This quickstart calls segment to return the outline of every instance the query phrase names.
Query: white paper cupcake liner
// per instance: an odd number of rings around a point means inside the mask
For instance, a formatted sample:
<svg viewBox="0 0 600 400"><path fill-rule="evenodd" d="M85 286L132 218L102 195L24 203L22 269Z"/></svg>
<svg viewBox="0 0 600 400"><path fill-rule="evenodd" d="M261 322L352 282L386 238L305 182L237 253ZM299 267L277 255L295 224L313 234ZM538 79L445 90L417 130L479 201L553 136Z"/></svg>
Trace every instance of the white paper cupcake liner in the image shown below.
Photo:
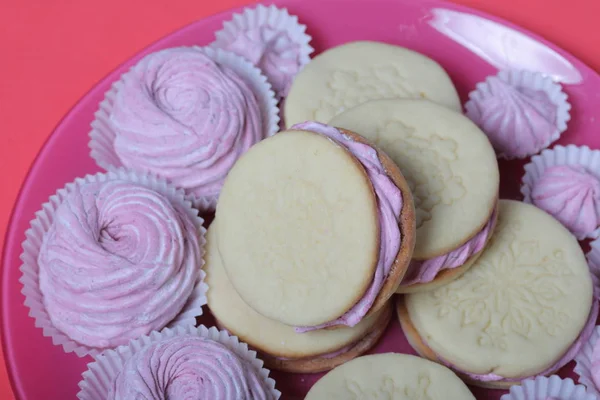
<svg viewBox="0 0 600 400"><path fill-rule="evenodd" d="M511 386L509 393L502 396L500 400L545 400L548 398L555 398L559 400L597 400L593 394L586 392L586 388L582 385L576 385L571 378L563 379L556 375L548 377L541 376L534 379L526 379L519 385Z"/></svg>
<svg viewBox="0 0 600 400"><path fill-rule="evenodd" d="M279 111L274 93L266 78L261 71L243 58L233 53L209 47L202 47L192 46L219 64L226 66L239 75L248 84L258 100L262 118L263 134L265 138L274 135L279 129ZM116 135L110 119L110 115L113 107L116 94L123 87L123 79L137 66L133 66L130 70L122 75L119 81L115 82L107 92L104 99L100 104L94 120L91 124L90 139L89 146L91 151L90 155L100 167L108 171L115 168L124 167L115 150L114 143ZM218 196L208 196L204 197L194 196L193 206L203 212L215 210Z"/></svg>
<svg viewBox="0 0 600 400"><path fill-rule="evenodd" d="M583 384L587 388L588 392L600 397L600 390L595 385L592 379L592 358L594 346L597 344L600 337L600 328L598 325L594 330L591 336L574 359L576 363L574 371L579 377L579 383Z"/></svg>
<svg viewBox="0 0 600 400"><path fill-rule="evenodd" d="M524 197L524 202L532 203L531 193L535 184L541 177L546 169L559 165L577 165L585 167L588 172L594 174L600 179L600 150L592 150L586 146L579 147L574 145L563 146L558 145L551 149L546 149L539 154L532 157L529 163L524 166L525 173L522 179L521 192ZM583 240L588 238L595 239L600 236L600 226L594 230L585 234L578 235L574 233L578 240Z"/></svg>
<svg viewBox="0 0 600 400"><path fill-rule="evenodd" d="M299 46L299 57L298 62L299 72L310 60L310 55L314 50L309 44L312 39L306 32L306 25L300 24L297 16L290 15L285 8L280 9L272 5L268 7L261 4L254 8L245 8L241 14L237 13L233 15L231 20L224 23L222 30L216 32L215 35L216 40L210 45L216 48L227 48L229 44L235 41L238 36L251 29L267 25L279 32L285 32L292 42ZM269 79L271 82L278 98L286 97L287 93L285 88L276 88L273 79Z"/></svg>
<svg viewBox="0 0 600 400"><path fill-rule="evenodd" d="M570 112L571 106L568 101L568 97L559 83L553 81L551 77L536 72L521 70L503 70L498 73L497 77L514 87L522 87L546 93L551 102L556 106L557 110L555 125L556 129L543 146L533 153L522 156L514 156L502 153L497 154L499 158L509 159L520 158L525 158L540 151L559 139L561 135L567 128L567 124L570 119ZM479 101L492 94L486 78L486 81L478 83L475 89L469 95L469 99L465 104L466 115L471 118L476 114L474 102Z"/></svg>
<svg viewBox="0 0 600 400"><path fill-rule="evenodd" d="M225 331L219 331L216 327L207 328L202 325L198 327L180 327L173 329L166 328L159 332L153 332L149 335L132 341L126 346L121 346L116 349L107 351L96 357L94 362L88 364L88 370L84 372L82 376L83 380L79 383L80 390L76 397L81 400L106 400L112 383L127 361L131 356L152 343L165 339L183 335L194 335L210 339L226 346L242 359L250 362L264 380L265 386L272 393L272 399L278 399L282 395L275 387L275 381L269 377L270 371L263 367L263 362L257 358L255 351L249 350L247 344L240 342L237 337L228 335Z"/></svg>
<svg viewBox="0 0 600 400"><path fill-rule="evenodd" d="M586 256L592 279L594 290L594 294L596 299L600 299L600 240L594 240L590 245L590 250Z"/></svg>
<svg viewBox="0 0 600 400"><path fill-rule="evenodd" d="M192 206L190 197L186 196L183 191L168 184L165 180L149 174L140 173L123 169L116 169L105 173L100 173L79 178L68 184L49 199L36 214L36 218L31 221L30 228L25 232L26 238L22 245L23 251L20 257L23 263L20 268L22 274L20 281L23 286L22 293L25 297L25 305L30 309L29 314L35 321L35 326L43 329L43 335L52 339L53 344L62 346L65 352L73 352L80 357L97 354L103 350L83 345L74 341L61 331L54 327L44 305L43 296L39 287L39 275L38 256L46 233L53 224L55 213L66 197L77 188L84 184L96 182L105 182L117 179L124 180L139 184L151 189L167 197L172 203L181 205L185 209L197 228L200 239L199 245L201 250L198 281L188 301L182 310L168 326L196 326L196 317L203 315L203 306L207 304L206 294L208 287L204 280L206 275L203 269L206 230L203 226L203 219L198 216L198 212Z"/></svg>

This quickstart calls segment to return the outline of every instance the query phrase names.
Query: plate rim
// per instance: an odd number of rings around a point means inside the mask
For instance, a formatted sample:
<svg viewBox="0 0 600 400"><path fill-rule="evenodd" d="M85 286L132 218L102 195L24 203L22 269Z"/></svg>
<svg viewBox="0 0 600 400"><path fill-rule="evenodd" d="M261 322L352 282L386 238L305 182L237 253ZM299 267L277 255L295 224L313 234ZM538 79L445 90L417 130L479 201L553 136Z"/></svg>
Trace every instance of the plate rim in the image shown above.
<svg viewBox="0 0 600 400"><path fill-rule="evenodd" d="M98 80L78 98L63 116L59 119L43 142L28 168L20 187L10 212L4 238L4 245L0 259L0 310L3 310L8 301L6 288L9 283L5 271L10 268L20 268L20 263L17 267L9 265L9 255L16 251L21 253L22 247L18 240L20 235L24 236L24 232L17 232L15 219L30 182L30 177L33 171L39 167L41 155L47 151L61 126L70 118L77 113L84 99L108 81L129 63L139 60L149 50L160 45L172 36L185 32L201 22L221 18L242 10L247 7L254 7L260 4L267 5L274 5L285 8L304 0L271 0L267 1L251 0L246 4L226 9L206 16L189 23L164 35L145 46L121 62ZM519 32L557 52L564 57L577 62L577 69L600 78L600 74L575 55L549 40L538 34L506 19L478 9L446 0L421 0L422 7L441 7L481 17ZM0 322L0 333L4 362L10 387L15 399L19 400L23 399L24 394L18 390L12 365L14 356L6 341L6 328L9 323L5 313L1 313ZM411 4L411 0L352 0L356 2L401 3ZM330 0L339 2L343 4L343 0ZM281 1L287 5L281 6Z"/></svg>

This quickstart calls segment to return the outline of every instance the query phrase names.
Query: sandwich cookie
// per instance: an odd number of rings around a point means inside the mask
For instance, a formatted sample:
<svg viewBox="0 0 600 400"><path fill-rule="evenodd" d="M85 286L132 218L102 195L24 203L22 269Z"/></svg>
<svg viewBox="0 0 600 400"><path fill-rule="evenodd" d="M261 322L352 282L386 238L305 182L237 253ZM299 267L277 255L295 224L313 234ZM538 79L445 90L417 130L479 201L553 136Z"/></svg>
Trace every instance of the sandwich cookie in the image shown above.
<svg viewBox="0 0 600 400"><path fill-rule="evenodd" d="M457 278L469 268L480 254L491 235L495 223L499 184L499 171L494 151L483 131L462 115L427 100L377 100L362 104L337 116L331 121L332 125L357 132L367 138L391 157L399 167L408 182L412 192L416 210L417 240L412 262L398 290L400 293L427 290L440 286Z"/></svg>
<svg viewBox="0 0 600 400"><path fill-rule="evenodd" d="M354 326L383 307L398 287L409 264L415 242L415 214L409 187L394 162L357 134L318 123L308 122L276 135L256 145L236 163L226 179L216 213L217 241L223 264L232 285L247 304L263 316L305 331L341 325Z"/></svg>
<svg viewBox="0 0 600 400"><path fill-rule="evenodd" d="M210 290L207 295L210 309L219 327L238 337L259 352L259 356L269 369L300 373L313 373L331 369L360 355L375 345L385 330L392 316L392 307L390 302L371 316L364 319L354 327L345 327L338 329L326 329L297 334L292 327L267 318L256 312L243 301L232 286L223 267L216 240L216 224L209 228L207 235L207 249L205 269Z"/></svg>
<svg viewBox="0 0 600 400"><path fill-rule="evenodd" d="M476 400L468 388L451 370L433 362L410 355L402 354L387 353L360 357L334 369L327 374L314 385L304 400L343 399L416 399L439 400L455 399L466 400Z"/></svg>
<svg viewBox="0 0 600 400"><path fill-rule="evenodd" d="M446 365L474 385L493 388L506 388L530 377L552 374L573 359L590 336L598 314L598 303L593 300L593 283L586 259L576 239L554 218L534 206L514 201L500 200L497 226L489 245L471 269L455 281L434 291L408 294L398 303L398 314L404 331L414 349L425 357Z"/></svg>
<svg viewBox="0 0 600 400"><path fill-rule="evenodd" d="M421 54L399 46L367 41L357 41L332 48L315 57L296 77L286 99L284 110L286 126L289 127L296 123L312 120L327 123L339 113L370 100L399 98L427 99L459 112L463 110L456 90L448 75L437 62Z"/></svg>

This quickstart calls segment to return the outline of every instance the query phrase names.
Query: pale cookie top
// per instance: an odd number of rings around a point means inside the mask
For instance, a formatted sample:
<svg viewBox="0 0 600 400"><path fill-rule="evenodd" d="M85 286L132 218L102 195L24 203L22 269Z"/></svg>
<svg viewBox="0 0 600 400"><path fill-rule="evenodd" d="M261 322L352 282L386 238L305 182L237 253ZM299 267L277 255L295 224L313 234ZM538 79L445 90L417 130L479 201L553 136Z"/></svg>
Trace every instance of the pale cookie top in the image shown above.
<svg viewBox="0 0 600 400"><path fill-rule="evenodd" d="M379 100L365 103L335 117L329 124L359 133L374 143L392 158L400 168L412 191L416 210L417 238L413 258L423 260L446 254L463 244L480 231L488 221L497 201L499 182L498 165L494 151L487 138L476 125L460 114L425 100L397 100Z"/></svg>
<svg viewBox="0 0 600 400"><path fill-rule="evenodd" d="M379 226L377 205L371 183L362 166L350 153L326 137L308 131L288 131L274 136L257 144L240 159L229 173L221 193L216 213L217 239L224 266L232 284L243 300L255 310L267 317L292 326L314 326L334 320L345 313L361 298L372 281L379 254Z"/></svg>
<svg viewBox="0 0 600 400"><path fill-rule="evenodd" d="M422 339L439 357L460 370L473 374L492 374L505 378L519 378L534 375L554 364L577 339L588 318L592 302L592 283L585 257L575 238L556 220L538 208L521 202L500 200L497 228L488 247L470 270L457 280L435 291L407 295L405 301L411 321Z"/></svg>
<svg viewBox="0 0 600 400"><path fill-rule="evenodd" d="M243 301L232 286L223 267L216 240L216 224L209 228L207 235L207 246L205 270L207 274L206 281L210 288L207 294L209 307L215 317L228 331L253 347L270 355L288 358L300 358L311 357L333 352L362 339L377 320L384 309L362 320L359 324L352 328L345 327L331 330L317 330L304 333L296 333L293 327L278 322L267 318L256 312Z"/></svg>
<svg viewBox="0 0 600 400"><path fill-rule="evenodd" d="M316 57L296 76L285 102L285 122L288 127L300 122L311 120L327 123L336 115L350 108L370 100L396 98L428 99L457 111L461 111L461 104L455 88L448 75L440 65L428 57L402 47L375 42L361 41L350 43L329 49Z"/></svg>
<svg viewBox="0 0 600 400"><path fill-rule="evenodd" d="M312 388L304 400L319 400L323 399L340 400L400 399L415 400L446 400L451 399L470 400L475 398L464 383L449 369L436 363L410 355L387 353L359 357L332 370L323 377Z"/></svg>

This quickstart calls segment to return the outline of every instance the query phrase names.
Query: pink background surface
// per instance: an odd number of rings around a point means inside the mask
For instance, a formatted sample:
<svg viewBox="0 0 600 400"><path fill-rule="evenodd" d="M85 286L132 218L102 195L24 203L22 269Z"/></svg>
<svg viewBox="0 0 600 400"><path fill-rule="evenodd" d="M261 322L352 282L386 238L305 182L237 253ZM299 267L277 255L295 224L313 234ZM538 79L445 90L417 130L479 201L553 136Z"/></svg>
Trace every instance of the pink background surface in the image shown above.
<svg viewBox="0 0 600 400"><path fill-rule="evenodd" d="M2 185L0 200L0 236L4 236L13 203L31 162L46 138L60 119L86 91L110 71L142 48L178 28L200 18L228 8L251 3L247 0L223 0L212 2L201 0L180 0L174 1L114 0L75 2L65 0L21 1L0 0L0 50L3 56L0 65L0 123L3 142L0 146L0 162ZM600 35L597 28L600 3L596 0L524 0L517 6L510 0L458 0L454 2L477 8L510 20L543 36L569 51L598 71L600 67ZM0 361L0 399L12 398L3 363Z"/></svg>

